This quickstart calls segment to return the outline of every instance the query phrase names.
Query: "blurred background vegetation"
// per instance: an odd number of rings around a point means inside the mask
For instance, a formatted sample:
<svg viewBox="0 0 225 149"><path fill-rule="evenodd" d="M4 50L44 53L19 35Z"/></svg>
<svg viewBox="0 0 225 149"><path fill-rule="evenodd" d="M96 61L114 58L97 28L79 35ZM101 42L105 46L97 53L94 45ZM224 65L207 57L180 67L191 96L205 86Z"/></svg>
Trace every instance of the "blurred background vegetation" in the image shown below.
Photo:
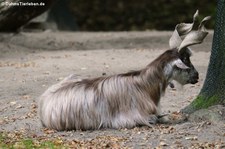
<svg viewBox="0 0 225 149"><path fill-rule="evenodd" d="M12 2L34 2L32 3L41 2L46 4L42 7L20 6L21 7L14 6L8 6L3 2L8 2L9 0L0 0L0 31L17 31L21 26L25 25L25 28L37 28L46 29L74 31L132 31L137 30L141 31L148 30L173 30L176 24L182 22L192 22L193 15L198 8L200 12L200 20L205 16L210 15L214 18L216 6L216 1L208 0L132 0L45 0L47 1L39 0L10 0ZM206 27L213 29L214 23L214 19L212 19ZM38 21L37 17L38 15L40 20Z"/></svg>
<svg viewBox="0 0 225 149"><path fill-rule="evenodd" d="M200 17L202 20L203 16L210 15L214 17L216 5L216 1L208 0L184 0L180 1L176 0L63 0L68 2L67 4L71 11L76 21L77 30L84 31L122 31L145 30L154 30L152 29L161 30L173 30L176 24L180 22L192 22L192 16L198 8L200 12ZM208 28L213 28L214 23L213 19L207 25Z"/></svg>

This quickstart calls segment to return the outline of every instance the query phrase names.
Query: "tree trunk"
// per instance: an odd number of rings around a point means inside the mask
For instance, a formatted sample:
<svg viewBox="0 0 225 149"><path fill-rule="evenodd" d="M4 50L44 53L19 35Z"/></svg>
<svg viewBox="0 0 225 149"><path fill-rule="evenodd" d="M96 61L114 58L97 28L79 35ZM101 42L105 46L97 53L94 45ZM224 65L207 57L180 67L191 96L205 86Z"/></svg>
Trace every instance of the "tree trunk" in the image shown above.
<svg viewBox="0 0 225 149"><path fill-rule="evenodd" d="M0 2L0 32L12 32L16 31L22 26L29 22L29 21L35 17L36 17L44 12L49 9L52 4L53 4L54 0L44 0L46 1L40 0L12 0L10 1L6 1Z"/></svg>
<svg viewBox="0 0 225 149"><path fill-rule="evenodd" d="M206 108L213 105L218 104L225 104L225 0L219 0L217 1L216 22L214 32L213 40L212 49L210 60L205 81L203 87L201 91L195 100L188 106L182 110L183 112L187 113L191 113L199 109Z"/></svg>

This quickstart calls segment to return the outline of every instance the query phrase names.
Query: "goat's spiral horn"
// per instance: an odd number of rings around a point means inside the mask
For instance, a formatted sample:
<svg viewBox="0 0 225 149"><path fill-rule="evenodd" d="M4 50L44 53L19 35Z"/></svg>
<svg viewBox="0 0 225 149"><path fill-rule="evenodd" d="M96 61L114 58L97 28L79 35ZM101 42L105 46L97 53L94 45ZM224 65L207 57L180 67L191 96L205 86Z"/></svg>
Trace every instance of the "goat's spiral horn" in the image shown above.
<svg viewBox="0 0 225 149"><path fill-rule="evenodd" d="M178 50L184 49L185 48L191 45L198 44L202 43L202 42L207 35L209 33L206 31L205 24L211 17L209 16L205 17L200 23L198 30L192 30L196 22L196 18L197 18L199 13L198 10L197 10L193 17L193 22L191 23L183 23L177 24L173 33L171 37L169 42L170 48L178 48ZM182 39L183 37L183 41Z"/></svg>

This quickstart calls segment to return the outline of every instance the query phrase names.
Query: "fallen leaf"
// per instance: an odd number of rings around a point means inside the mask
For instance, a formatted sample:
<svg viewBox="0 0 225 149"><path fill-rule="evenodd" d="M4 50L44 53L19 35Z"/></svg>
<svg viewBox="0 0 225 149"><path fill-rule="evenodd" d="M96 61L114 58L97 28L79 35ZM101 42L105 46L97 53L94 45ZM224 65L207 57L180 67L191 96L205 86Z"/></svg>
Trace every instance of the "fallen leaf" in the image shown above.
<svg viewBox="0 0 225 149"><path fill-rule="evenodd" d="M158 144L161 146L168 146L168 144L166 142L162 141Z"/></svg>
<svg viewBox="0 0 225 149"><path fill-rule="evenodd" d="M11 105L14 105L18 102L15 101L10 102Z"/></svg>
<svg viewBox="0 0 225 149"><path fill-rule="evenodd" d="M198 140L197 136L189 136L184 138L187 140Z"/></svg>
<svg viewBox="0 0 225 149"><path fill-rule="evenodd" d="M46 128L43 129L43 130L45 134L51 134L55 133L55 130Z"/></svg>
<svg viewBox="0 0 225 149"><path fill-rule="evenodd" d="M85 67L83 67L79 69L83 70L86 70L88 68Z"/></svg>
<svg viewBox="0 0 225 149"><path fill-rule="evenodd" d="M20 105L16 106L16 110L17 109L25 108L23 106L19 104Z"/></svg>
<svg viewBox="0 0 225 149"><path fill-rule="evenodd" d="M32 97L29 95L24 95L23 94L22 99L30 99Z"/></svg>

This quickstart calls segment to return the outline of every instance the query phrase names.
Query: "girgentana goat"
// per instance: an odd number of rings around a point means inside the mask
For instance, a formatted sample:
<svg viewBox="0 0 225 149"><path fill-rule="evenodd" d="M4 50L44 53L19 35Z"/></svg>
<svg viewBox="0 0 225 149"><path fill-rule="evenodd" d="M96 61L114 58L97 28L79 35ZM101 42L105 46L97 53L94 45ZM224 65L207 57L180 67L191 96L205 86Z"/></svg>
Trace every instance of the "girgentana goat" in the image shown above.
<svg viewBox="0 0 225 149"><path fill-rule="evenodd" d="M157 123L158 116L161 115L159 105L161 96L163 95L167 86L174 80L183 85L188 84L193 84L197 83L199 77L198 73L190 61L191 51L189 47L191 45L201 43L208 33L205 28L204 25L210 17L205 17L201 22L197 30L193 30L193 27L196 21L196 17L198 16L198 11L194 14L193 23L182 23L177 25L170 40L170 48L172 49L166 51L143 69L136 71L109 76L90 79L79 80L73 75L69 76L59 83L52 86L44 92L39 101L39 116L44 127L55 129L60 131L65 130L84 130L106 128L112 128L116 129L123 128L131 128L137 126L144 125L151 126L151 124Z"/></svg>

